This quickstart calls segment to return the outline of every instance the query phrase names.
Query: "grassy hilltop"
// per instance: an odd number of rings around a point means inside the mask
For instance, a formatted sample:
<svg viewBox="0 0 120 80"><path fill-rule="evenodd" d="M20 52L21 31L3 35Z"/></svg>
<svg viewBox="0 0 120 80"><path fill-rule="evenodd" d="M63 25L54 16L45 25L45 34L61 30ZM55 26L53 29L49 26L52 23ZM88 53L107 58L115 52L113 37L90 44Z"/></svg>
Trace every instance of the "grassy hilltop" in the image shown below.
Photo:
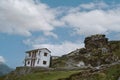
<svg viewBox="0 0 120 80"><path fill-rule="evenodd" d="M41 72L37 72L24 75L17 75L17 76L12 74L6 75L9 76L9 79L3 79L6 77L0 78L0 80L117 80L120 76L120 63L119 65L115 65L108 68L104 70L98 71L85 70L81 70L75 71L77 70L73 71L75 70L71 71L53 71Z"/></svg>

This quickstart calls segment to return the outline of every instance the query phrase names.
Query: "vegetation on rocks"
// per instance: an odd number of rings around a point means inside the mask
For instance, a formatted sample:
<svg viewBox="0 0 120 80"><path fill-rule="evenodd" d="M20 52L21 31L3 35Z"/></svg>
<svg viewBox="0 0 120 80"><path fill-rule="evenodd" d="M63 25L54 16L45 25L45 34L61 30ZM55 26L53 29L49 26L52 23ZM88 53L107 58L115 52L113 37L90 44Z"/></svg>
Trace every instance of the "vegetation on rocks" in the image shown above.
<svg viewBox="0 0 120 80"><path fill-rule="evenodd" d="M108 41L108 38L104 37L106 36L102 34L103 35L98 34L97 35L93 35L89 37L86 37L84 41L85 45L85 48L77 49L66 55L64 55L61 57L57 59L52 61L52 67L76 67L80 67L80 65L78 66L79 62L82 61L85 63L85 66L90 66L88 65L94 66L98 66L104 64L110 64L114 62L119 60L120 58L120 41Z"/></svg>
<svg viewBox="0 0 120 80"><path fill-rule="evenodd" d="M94 71L90 70L81 72L74 74L73 74L69 77L68 78L60 79L61 80L118 80L118 79L120 76L120 64L119 64L112 66L108 68L100 70L101 71Z"/></svg>
<svg viewBox="0 0 120 80"><path fill-rule="evenodd" d="M120 41L109 41L109 43L111 46L110 45L111 50L113 53L113 54L117 55L120 60Z"/></svg>
<svg viewBox="0 0 120 80"><path fill-rule="evenodd" d="M120 76L120 64L114 64L116 65L107 66L100 69L101 70L95 69L91 69L79 70L75 70L65 71L67 70L63 71L50 71L36 72L30 73L23 75L17 75L17 76L13 74L10 74L5 77L10 77L7 79L3 77L4 78L0 78L0 80L118 80L118 79Z"/></svg>

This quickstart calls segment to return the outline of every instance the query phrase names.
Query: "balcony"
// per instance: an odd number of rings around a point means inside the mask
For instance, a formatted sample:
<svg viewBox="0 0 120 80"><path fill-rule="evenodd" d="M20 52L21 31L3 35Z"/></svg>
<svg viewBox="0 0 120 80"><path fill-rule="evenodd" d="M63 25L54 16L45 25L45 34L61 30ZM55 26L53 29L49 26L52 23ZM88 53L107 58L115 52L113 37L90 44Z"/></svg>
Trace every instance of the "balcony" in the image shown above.
<svg viewBox="0 0 120 80"><path fill-rule="evenodd" d="M27 56L26 55L25 60L33 59L37 59L37 57L31 57Z"/></svg>

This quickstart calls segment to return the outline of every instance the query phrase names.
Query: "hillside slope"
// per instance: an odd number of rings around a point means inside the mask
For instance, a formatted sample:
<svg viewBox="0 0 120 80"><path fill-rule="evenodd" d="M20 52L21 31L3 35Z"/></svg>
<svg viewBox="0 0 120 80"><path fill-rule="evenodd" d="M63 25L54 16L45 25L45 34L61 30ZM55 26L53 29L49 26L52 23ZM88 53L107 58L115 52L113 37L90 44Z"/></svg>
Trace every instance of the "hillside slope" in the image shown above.
<svg viewBox="0 0 120 80"><path fill-rule="evenodd" d="M1 78L0 79L1 80L118 80L119 77L120 79L120 41L109 41L108 38L105 37L105 35L97 34L98 35L93 35L89 37L86 37L84 42L85 44L85 48L75 49L77 50L73 51L72 52L62 56L57 59L52 60L52 68L44 69L46 70L40 70L43 68L31 68L25 67L21 68L16 68L16 70L5 76Z"/></svg>
<svg viewBox="0 0 120 80"><path fill-rule="evenodd" d="M57 80L61 78L65 78L70 76L71 75L80 72L78 71L57 71L59 70L55 71L48 71L50 70L46 71L41 71L28 73L26 74L22 74L22 75L17 72L17 70L15 70L15 71L1 78L0 79L1 80Z"/></svg>
<svg viewBox="0 0 120 80"><path fill-rule="evenodd" d="M116 63L118 64L114 64L109 66L102 66L102 68L100 69L95 69L97 68L92 69L88 68L89 69L74 70L63 70L59 71L61 70L57 71L59 70L53 71L48 71L50 70L46 71L41 71L29 73L23 75L19 75L16 69L15 73L12 73L3 78L0 78L0 80L118 80L119 77L120 79L120 64Z"/></svg>
<svg viewBox="0 0 120 80"><path fill-rule="evenodd" d="M75 49L77 50L73 51L70 53L52 61L52 67L69 67L67 68L73 67L77 67L92 66L99 66L103 64L110 64L119 60L120 58L120 41L109 41L107 37L106 39L106 36L102 34L96 34L98 35L93 35L89 37L86 37L84 41L85 45L85 48Z"/></svg>
<svg viewBox="0 0 120 80"><path fill-rule="evenodd" d="M109 43L111 46L111 50L113 53L114 54L118 56L120 60L120 41L109 41Z"/></svg>
<svg viewBox="0 0 120 80"><path fill-rule="evenodd" d="M61 79L58 80L119 80L120 76L120 64L116 64L116 65L111 66L105 69L98 70L94 71L96 70L89 70L81 72L74 74L73 74L67 78Z"/></svg>

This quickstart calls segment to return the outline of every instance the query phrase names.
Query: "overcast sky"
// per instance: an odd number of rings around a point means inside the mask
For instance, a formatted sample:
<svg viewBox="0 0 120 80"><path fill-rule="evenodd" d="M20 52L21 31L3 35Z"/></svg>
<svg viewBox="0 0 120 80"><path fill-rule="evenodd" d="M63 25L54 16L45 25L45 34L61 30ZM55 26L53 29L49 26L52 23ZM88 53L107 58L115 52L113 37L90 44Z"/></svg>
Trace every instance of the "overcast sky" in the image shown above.
<svg viewBox="0 0 120 80"><path fill-rule="evenodd" d="M22 66L25 55L25 51L32 49L39 48L47 48L52 52L51 54L56 56L60 56L64 54L66 54L78 48L84 47L84 38L91 35L96 34L106 34L109 39L112 40L120 40L120 0L0 0L0 62L2 62L7 64L11 67L15 68L17 66Z"/></svg>

